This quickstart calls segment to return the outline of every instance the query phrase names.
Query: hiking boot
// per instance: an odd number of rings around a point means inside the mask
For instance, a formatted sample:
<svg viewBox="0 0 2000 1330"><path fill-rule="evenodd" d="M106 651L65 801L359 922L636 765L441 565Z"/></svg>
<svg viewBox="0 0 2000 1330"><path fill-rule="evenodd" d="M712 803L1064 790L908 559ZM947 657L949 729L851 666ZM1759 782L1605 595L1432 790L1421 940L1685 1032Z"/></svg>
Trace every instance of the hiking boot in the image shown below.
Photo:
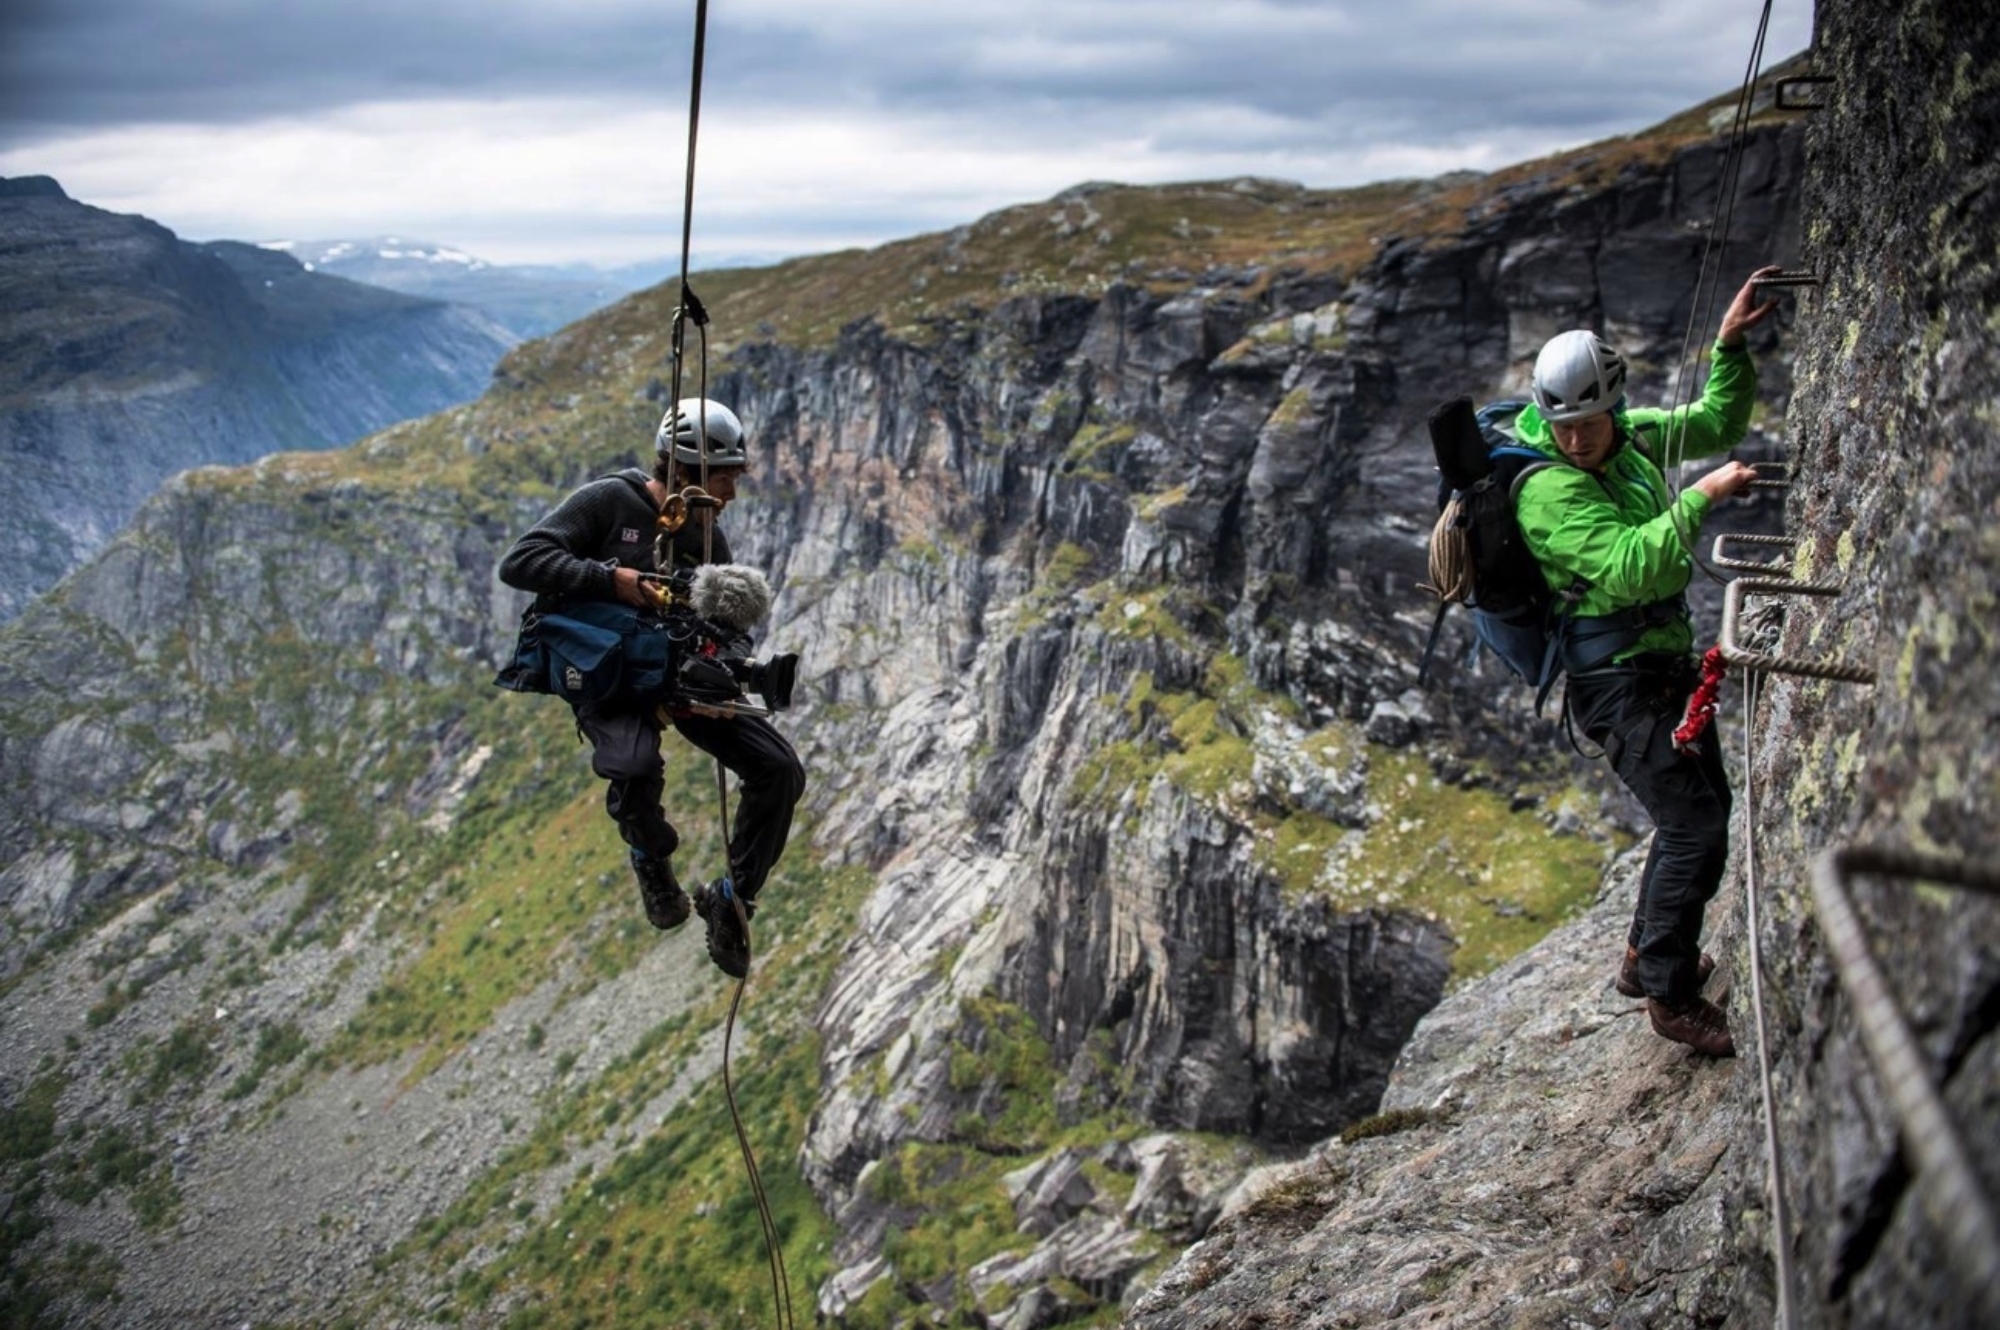
<svg viewBox="0 0 2000 1330"><path fill-rule="evenodd" d="M656 929L669 930L678 927L688 919L691 907L689 898L678 882L668 859L653 859L634 847L629 853L647 919Z"/></svg>
<svg viewBox="0 0 2000 1330"><path fill-rule="evenodd" d="M750 959L750 947L746 920L755 913L754 902L737 896L727 876L706 884L698 885L693 894L693 907L706 924L706 945L709 957L718 968L732 978L741 979L746 976Z"/></svg>
<svg viewBox="0 0 2000 1330"><path fill-rule="evenodd" d="M1647 1006L1650 1022L1655 1032L1668 1039L1685 1044L1699 1052L1717 1058L1735 1057L1736 1050L1723 1012L1707 1000L1697 997L1674 1009L1658 999L1648 999Z"/></svg>
<svg viewBox="0 0 2000 1330"><path fill-rule="evenodd" d="M1631 998L1641 998L1645 995L1638 976L1638 954L1636 948L1628 946L1614 982L1614 987L1619 994ZM1704 988L1715 967L1713 958L1705 952L1700 955L1697 965L1697 992Z"/></svg>

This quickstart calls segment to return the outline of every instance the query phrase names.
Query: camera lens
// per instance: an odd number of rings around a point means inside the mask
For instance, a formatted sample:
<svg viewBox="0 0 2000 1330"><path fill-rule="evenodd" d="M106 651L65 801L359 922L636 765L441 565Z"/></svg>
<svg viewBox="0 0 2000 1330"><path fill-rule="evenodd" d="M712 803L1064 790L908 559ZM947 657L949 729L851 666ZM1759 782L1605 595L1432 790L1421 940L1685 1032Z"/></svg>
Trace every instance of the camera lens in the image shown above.
<svg viewBox="0 0 2000 1330"><path fill-rule="evenodd" d="M791 704L796 677L798 657L796 653L785 653L764 662L751 662L749 669L749 688L763 697L767 705L774 711L788 709Z"/></svg>

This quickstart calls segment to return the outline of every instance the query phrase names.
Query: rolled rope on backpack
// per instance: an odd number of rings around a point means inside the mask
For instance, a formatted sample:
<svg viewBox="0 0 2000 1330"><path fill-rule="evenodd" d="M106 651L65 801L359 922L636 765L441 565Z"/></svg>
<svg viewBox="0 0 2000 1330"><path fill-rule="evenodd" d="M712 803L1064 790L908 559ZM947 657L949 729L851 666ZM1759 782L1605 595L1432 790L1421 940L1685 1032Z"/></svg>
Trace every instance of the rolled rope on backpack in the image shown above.
<svg viewBox="0 0 2000 1330"><path fill-rule="evenodd" d="M1434 527L1428 549L1428 574L1431 582L1424 588L1449 603L1465 603L1473 592L1473 569L1461 499L1454 496L1447 504Z"/></svg>

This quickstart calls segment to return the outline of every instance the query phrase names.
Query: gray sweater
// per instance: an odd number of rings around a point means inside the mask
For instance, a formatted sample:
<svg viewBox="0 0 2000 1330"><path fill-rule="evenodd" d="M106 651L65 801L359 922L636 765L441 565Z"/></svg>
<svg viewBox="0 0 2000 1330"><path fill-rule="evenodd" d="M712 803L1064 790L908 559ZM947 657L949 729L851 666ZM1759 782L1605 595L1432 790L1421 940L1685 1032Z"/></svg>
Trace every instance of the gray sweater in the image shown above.
<svg viewBox="0 0 2000 1330"><path fill-rule="evenodd" d="M543 607L570 600L615 600L613 569L622 566L650 573L732 562L728 542L719 527L712 532L712 557L704 558L704 534L700 519L694 516L671 537L671 569L656 568L654 554L656 508L646 488L647 472L633 468L583 484L523 535L502 559L497 572L506 585L536 593Z"/></svg>

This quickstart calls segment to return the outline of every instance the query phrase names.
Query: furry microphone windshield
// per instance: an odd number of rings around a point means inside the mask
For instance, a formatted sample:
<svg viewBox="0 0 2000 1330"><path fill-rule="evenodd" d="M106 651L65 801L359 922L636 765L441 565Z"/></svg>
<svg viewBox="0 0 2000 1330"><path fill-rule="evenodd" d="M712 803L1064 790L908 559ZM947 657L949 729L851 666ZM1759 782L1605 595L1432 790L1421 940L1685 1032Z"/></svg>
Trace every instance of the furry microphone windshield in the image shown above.
<svg viewBox="0 0 2000 1330"><path fill-rule="evenodd" d="M702 565L696 570L690 594L693 608L703 617L740 632L747 632L769 612L772 596L767 579L761 571L743 564Z"/></svg>

